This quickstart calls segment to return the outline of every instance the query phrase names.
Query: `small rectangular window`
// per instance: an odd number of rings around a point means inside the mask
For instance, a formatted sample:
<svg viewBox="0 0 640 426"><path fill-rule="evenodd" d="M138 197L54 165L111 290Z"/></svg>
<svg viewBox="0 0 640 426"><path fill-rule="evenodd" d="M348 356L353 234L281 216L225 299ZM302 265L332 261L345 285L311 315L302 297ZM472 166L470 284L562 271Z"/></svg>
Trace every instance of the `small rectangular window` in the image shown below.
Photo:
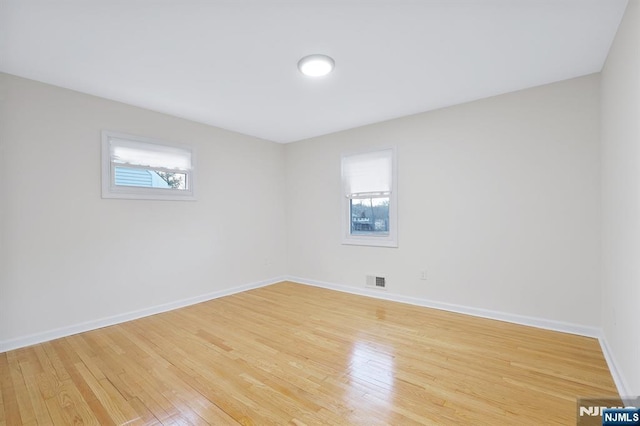
<svg viewBox="0 0 640 426"><path fill-rule="evenodd" d="M386 149L378 151L352 155L343 155L342 160L343 208L344 215L343 226L343 244L369 245L378 246L397 247L397 188L395 176L395 149Z"/></svg>
<svg viewBox="0 0 640 426"><path fill-rule="evenodd" d="M102 198L152 199L161 200L194 200L194 181L193 152L191 148L175 144L170 144L146 138L128 135L107 131L102 131Z"/></svg>

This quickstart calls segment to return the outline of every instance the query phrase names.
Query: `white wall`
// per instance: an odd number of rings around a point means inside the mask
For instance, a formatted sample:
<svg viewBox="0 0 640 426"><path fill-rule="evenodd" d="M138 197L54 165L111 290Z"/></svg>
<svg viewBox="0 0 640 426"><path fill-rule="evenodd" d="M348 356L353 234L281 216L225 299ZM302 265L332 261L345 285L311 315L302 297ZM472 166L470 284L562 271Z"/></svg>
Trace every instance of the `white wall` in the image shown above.
<svg viewBox="0 0 640 426"><path fill-rule="evenodd" d="M288 255L289 275L362 289L366 274L386 274L389 293L588 326L600 325L600 276L601 272L600 217L599 75L593 75L311 139L286 146ZM399 249L340 245L340 155L347 151L367 150L390 145L397 145L399 193ZM429 273L426 282L418 279L423 268Z"/></svg>
<svg viewBox="0 0 640 426"><path fill-rule="evenodd" d="M604 256L602 306L602 319L605 337L622 376L626 382L624 386L628 395L640 395L640 1L630 1L602 73L602 142L603 210L603 250Z"/></svg>
<svg viewBox="0 0 640 426"><path fill-rule="evenodd" d="M284 174L284 149L282 145L0 73L0 207L1 266L0 277L0 343L22 337L155 306L280 276L285 273ZM101 199L100 133L104 129L189 144L197 150L197 202Z"/></svg>

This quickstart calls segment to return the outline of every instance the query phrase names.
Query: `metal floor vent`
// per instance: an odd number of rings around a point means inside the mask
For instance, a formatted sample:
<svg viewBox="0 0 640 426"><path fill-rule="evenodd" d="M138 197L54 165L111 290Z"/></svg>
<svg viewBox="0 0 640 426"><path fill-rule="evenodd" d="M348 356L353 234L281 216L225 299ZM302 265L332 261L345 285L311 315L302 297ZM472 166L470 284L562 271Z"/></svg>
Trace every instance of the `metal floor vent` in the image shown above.
<svg viewBox="0 0 640 426"><path fill-rule="evenodd" d="M386 289L386 277L381 276L367 275L366 278L366 287L381 289Z"/></svg>

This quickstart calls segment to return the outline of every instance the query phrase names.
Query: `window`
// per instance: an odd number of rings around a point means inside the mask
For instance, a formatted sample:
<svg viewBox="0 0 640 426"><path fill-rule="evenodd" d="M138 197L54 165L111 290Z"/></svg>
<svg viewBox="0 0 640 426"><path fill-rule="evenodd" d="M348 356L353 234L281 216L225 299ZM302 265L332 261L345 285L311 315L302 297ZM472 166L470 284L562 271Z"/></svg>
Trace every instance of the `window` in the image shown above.
<svg viewBox="0 0 640 426"><path fill-rule="evenodd" d="M163 200L194 200L194 185L193 152L189 147L168 144L150 139L107 131L102 131L102 198L109 198L148 199Z"/></svg>
<svg viewBox="0 0 640 426"><path fill-rule="evenodd" d="M386 149L377 151L353 155L343 155L342 160L343 207L343 244L397 247L397 189L395 174L395 149Z"/></svg>

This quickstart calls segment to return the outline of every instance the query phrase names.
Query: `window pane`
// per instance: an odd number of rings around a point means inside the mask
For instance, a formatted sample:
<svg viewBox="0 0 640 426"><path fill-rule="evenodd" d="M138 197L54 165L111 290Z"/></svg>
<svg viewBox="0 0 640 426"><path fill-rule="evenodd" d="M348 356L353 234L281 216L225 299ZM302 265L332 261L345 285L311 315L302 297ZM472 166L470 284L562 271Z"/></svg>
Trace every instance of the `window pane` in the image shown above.
<svg viewBox="0 0 640 426"><path fill-rule="evenodd" d="M128 186L150 188L158 188L171 189L186 190L186 181L187 183L186 173L167 172L148 169L144 169L115 166L115 186Z"/></svg>
<svg viewBox="0 0 640 426"><path fill-rule="evenodd" d="M385 236L389 235L389 196L385 197L377 197L350 199L350 231L351 235L378 235Z"/></svg>

